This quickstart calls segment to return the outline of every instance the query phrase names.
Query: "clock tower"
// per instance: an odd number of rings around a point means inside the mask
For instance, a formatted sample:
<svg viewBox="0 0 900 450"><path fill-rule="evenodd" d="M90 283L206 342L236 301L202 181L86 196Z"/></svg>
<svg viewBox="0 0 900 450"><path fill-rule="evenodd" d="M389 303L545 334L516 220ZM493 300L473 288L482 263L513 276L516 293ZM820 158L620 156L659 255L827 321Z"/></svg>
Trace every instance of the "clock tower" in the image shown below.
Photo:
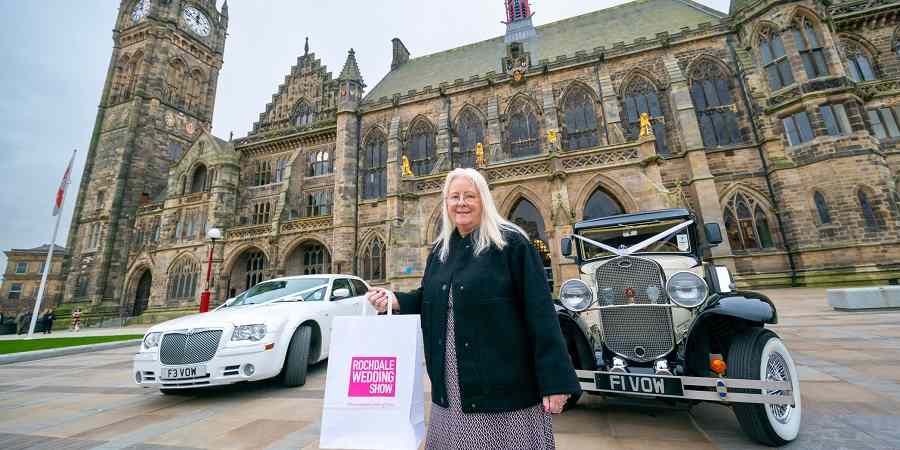
<svg viewBox="0 0 900 450"><path fill-rule="evenodd" d="M68 237L69 256L66 262L67 277L64 302L117 305L121 298L135 215L140 206L164 196L170 167L180 159L182 153L205 131L211 128L218 75L222 66L228 19L227 2L217 9L215 0L121 0L113 33L113 49L105 85L102 93Z"/></svg>

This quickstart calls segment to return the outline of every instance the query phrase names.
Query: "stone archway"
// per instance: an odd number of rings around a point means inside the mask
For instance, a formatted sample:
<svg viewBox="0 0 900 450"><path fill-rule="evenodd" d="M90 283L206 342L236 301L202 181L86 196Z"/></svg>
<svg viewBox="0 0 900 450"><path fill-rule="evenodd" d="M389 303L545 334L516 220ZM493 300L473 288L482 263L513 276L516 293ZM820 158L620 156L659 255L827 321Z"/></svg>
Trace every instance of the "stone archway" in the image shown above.
<svg viewBox="0 0 900 450"><path fill-rule="evenodd" d="M297 246L285 257L284 272L286 276L318 274L331 273L331 254L325 245L315 240L307 240Z"/></svg>
<svg viewBox="0 0 900 450"><path fill-rule="evenodd" d="M601 187L597 187L588 199L584 206L583 215L584 220L599 218L624 213L624 209L616 197Z"/></svg>
<svg viewBox="0 0 900 450"><path fill-rule="evenodd" d="M136 279L138 280L134 291L134 299L131 314L132 318L141 315L148 308L152 286L152 272L148 269L144 269L139 278Z"/></svg>
<svg viewBox="0 0 900 450"><path fill-rule="evenodd" d="M524 197L517 200L509 215L509 220L520 227L527 233L532 244L538 252L539 256L541 257L551 291L553 290L553 279L551 255L548 235L545 228L544 218L536 206L530 201Z"/></svg>

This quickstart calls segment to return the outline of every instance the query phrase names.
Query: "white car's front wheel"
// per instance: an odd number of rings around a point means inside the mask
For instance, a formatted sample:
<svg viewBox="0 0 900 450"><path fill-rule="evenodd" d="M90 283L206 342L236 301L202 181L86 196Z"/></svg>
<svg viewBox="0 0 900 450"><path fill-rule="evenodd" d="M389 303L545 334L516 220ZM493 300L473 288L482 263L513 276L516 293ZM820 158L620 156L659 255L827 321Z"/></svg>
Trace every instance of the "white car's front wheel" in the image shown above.
<svg viewBox="0 0 900 450"><path fill-rule="evenodd" d="M790 395L794 398L795 405L739 404L733 405L734 412L742 428L752 439L765 445L776 446L784 445L795 440L799 433L802 411L799 381L795 364L783 342L776 334L763 328L751 328L735 336L728 355L728 374L730 378L749 379L768 381L788 381L792 387ZM782 391L763 390L766 395L783 395Z"/></svg>
<svg viewBox="0 0 900 450"><path fill-rule="evenodd" d="M296 387L305 384L307 374L309 354L312 334L312 328L308 325L302 325L295 330L288 348L282 375L282 381L284 386L289 387Z"/></svg>

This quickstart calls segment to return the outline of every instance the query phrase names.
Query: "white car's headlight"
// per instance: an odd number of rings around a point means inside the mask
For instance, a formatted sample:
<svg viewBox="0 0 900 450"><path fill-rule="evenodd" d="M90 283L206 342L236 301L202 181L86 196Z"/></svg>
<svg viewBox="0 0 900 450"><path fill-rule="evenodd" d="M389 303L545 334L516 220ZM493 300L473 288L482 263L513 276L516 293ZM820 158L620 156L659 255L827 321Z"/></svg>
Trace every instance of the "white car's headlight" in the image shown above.
<svg viewBox="0 0 900 450"><path fill-rule="evenodd" d="M593 302L593 294L589 286L584 282L578 279L571 279L564 282L560 290L560 301L564 307L574 312L581 312L588 308Z"/></svg>
<svg viewBox="0 0 900 450"><path fill-rule="evenodd" d="M232 341L239 341L243 340L258 341L264 338L267 333L267 327L263 324L254 324L252 325L244 325L235 327L234 331L231 338Z"/></svg>
<svg viewBox="0 0 900 450"><path fill-rule="evenodd" d="M708 287L704 280L695 274L688 272L676 272L668 281L666 285L667 294L673 302L680 306L687 308L693 308L698 306L704 302L708 293Z"/></svg>
<svg viewBox="0 0 900 450"><path fill-rule="evenodd" d="M149 350L158 346L160 341L161 335L163 333L157 332L152 332L145 335L143 339L143 347L145 350Z"/></svg>

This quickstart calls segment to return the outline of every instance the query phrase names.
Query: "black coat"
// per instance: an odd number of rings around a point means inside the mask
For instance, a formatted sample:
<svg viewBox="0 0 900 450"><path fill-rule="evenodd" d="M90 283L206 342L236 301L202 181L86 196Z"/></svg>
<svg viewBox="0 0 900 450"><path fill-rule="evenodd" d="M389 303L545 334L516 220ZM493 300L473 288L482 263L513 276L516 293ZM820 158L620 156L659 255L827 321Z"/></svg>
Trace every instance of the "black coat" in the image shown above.
<svg viewBox="0 0 900 450"><path fill-rule="evenodd" d="M453 289L455 335L459 382L463 411L467 413L512 411L539 404L543 396L579 392L580 387L567 352L549 290L542 262L537 252L529 241L517 232L503 231L507 244L501 251L494 247L475 257L472 234L462 238L456 231L452 236L447 261L442 263L436 249L429 255L421 287L410 293L397 293L401 314L421 314L427 370L432 384L432 402L448 408L445 374L445 345L449 289Z"/></svg>

